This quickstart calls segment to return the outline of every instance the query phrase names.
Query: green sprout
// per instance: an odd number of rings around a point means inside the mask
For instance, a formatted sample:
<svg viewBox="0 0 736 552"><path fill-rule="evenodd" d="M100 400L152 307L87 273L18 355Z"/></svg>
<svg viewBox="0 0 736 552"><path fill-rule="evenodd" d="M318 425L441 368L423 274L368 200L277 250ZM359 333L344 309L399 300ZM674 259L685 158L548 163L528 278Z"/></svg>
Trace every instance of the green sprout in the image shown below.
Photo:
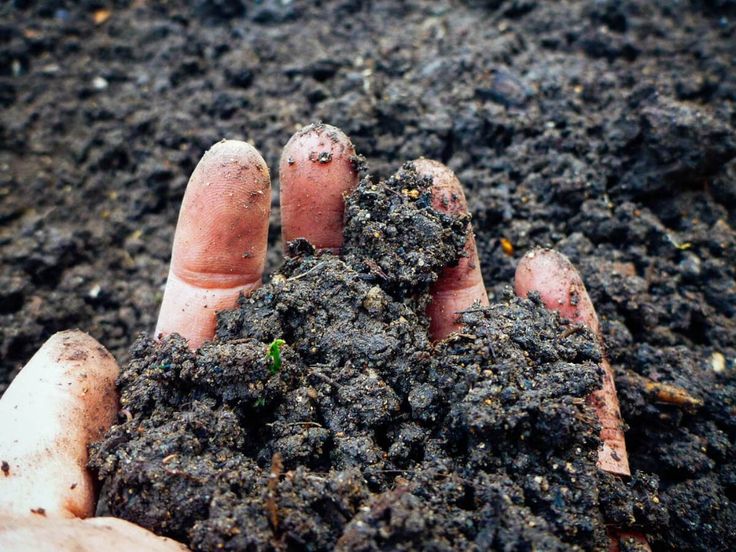
<svg viewBox="0 0 736 552"><path fill-rule="evenodd" d="M285 341L282 339L277 338L269 345L268 354L270 358L269 370L271 375L275 375L280 370L282 362L280 353Z"/></svg>
<svg viewBox="0 0 736 552"><path fill-rule="evenodd" d="M260 397L254 402L255 407L260 408L264 407L266 403L266 401L264 397Z"/></svg>

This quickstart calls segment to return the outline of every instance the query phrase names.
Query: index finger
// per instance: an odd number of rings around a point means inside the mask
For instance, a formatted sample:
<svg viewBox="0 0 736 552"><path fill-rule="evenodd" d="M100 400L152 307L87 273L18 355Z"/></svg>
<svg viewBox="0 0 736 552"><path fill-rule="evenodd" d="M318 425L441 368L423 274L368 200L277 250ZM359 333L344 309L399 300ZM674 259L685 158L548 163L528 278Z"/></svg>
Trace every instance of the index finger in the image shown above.
<svg viewBox="0 0 736 552"><path fill-rule="evenodd" d="M183 199L173 245L171 265L156 329L156 336L178 333L188 340L190 347L196 348L214 335L217 311L232 308L241 292L247 292L260 286L265 261L271 200L271 189L269 172L265 162L256 149L248 143L234 140L224 140L213 146L203 157L192 174Z"/></svg>

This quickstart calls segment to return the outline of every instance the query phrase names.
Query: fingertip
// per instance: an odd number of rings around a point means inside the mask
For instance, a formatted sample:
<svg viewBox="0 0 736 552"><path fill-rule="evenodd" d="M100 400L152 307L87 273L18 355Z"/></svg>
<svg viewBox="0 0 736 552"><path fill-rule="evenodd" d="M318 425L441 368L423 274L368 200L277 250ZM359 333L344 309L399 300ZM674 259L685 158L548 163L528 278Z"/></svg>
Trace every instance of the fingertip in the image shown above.
<svg viewBox="0 0 736 552"><path fill-rule="evenodd" d="M344 197L355 189L358 183L358 174L354 164L356 152L349 138L339 129L330 125L319 123L306 126L293 135L284 148L280 163L280 194L283 241L285 248L289 242L299 238L307 239L318 249L340 250L343 242Z"/></svg>
<svg viewBox="0 0 736 552"><path fill-rule="evenodd" d="M6 470L0 480L0 508L27 516L32 509L54 517L90 516L94 509L94 485L87 470L87 447L110 427L117 413L117 395L115 383L119 368L111 354L94 339L85 333L76 330L56 333L43 345L14 380L0 401L0 418L3 422L3 430L0 434L0 449Z"/></svg>
<svg viewBox="0 0 736 552"><path fill-rule="evenodd" d="M183 199L173 244L171 264L155 334L157 336L179 333L195 348L214 335L217 311L233 307L240 293L250 291L260 285L266 257L271 200L271 183L267 165L256 148L246 142L235 140L222 140L205 153L191 176Z"/></svg>
<svg viewBox="0 0 736 552"><path fill-rule="evenodd" d="M451 169L442 163L431 159L421 158L412 162L418 174L432 177L432 205L434 209L451 215L468 214L468 207L463 188L459 180Z"/></svg>
<svg viewBox="0 0 736 552"><path fill-rule="evenodd" d="M591 300L580 275L574 266L566 256L554 250L540 248L528 252L518 263L515 275L514 286L516 294L521 297L527 297L530 292L535 291L539 293L542 301L548 309L559 312L562 317L577 323L583 324L590 328L595 334L599 336L599 325L597 316Z"/></svg>
<svg viewBox="0 0 736 552"><path fill-rule="evenodd" d="M198 287L217 288L246 284L261 278L266 253L271 191L270 175L266 163L258 151L247 142L236 140L222 140L205 153L192 174L183 199L174 239L171 267L178 277Z"/></svg>
<svg viewBox="0 0 736 552"><path fill-rule="evenodd" d="M474 235L469 227L469 233L465 246L464 255L458 261L457 265L444 268L431 290L432 300L427 309L430 320L430 335L434 341L443 339L455 331L459 331L463 325L458 320L458 313L471 307L476 301L485 306L489 304L487 293L482 277ZM468 213L468 208L462 185L451 169L438 161L422 158L412 162L418 174L432 177L432 205L434 209L452 215L463 215Z"/></svg>
<svg viewBox="0 0 736 552"><path fill-rule="evenodd" d="M214 144L206 151L201 160L205 165L210 163L215 165L224 162L230 162L235 158L242 163L253 163L257 165L259 170L267 177L269 176L268 168L259 151L250 143L242 140L232 139L223 139Z"/></svg>

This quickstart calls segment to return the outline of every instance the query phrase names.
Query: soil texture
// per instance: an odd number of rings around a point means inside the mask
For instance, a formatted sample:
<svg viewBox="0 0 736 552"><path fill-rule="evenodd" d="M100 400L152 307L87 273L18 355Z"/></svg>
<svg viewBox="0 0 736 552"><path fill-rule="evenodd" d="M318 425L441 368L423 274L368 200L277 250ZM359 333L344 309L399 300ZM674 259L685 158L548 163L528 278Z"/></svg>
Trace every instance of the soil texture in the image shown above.
<svg viewBox="0 0 736 552"><path fill-rule="evenodd" d="M144 336L134 348L134 358L119 380L125 419L93 450L92 465L103 479L102 510L191 544L195 549L312 550L445 550L606 548L606 524L649 525L664 515L664 508L655 504L656 477L637 475L628 487L596 469L599 428L585 398L601 384L600 351L587 331L571 332L537 301L509 299L488 309L476 306L465 313L465 332L433 346L427 338L428 322L423 314L429 286L443 266L456 261L464 245L467 222L431 210L430 179L418 177L409 163L389 180L377 184L366 177L347 203L344 257L314 253L302 242L299 256L288 261L271 282L219 317L217 339L194 353L176 336L159 345ZM269 343L284 339L278 367Z"/></svg>
<svg viewBox="0 0 736 552"><path fill-rule="evenodd" d="M138 442L138 455L154 467L155 446L201 462L184 470L212 496L177 482L201 522L158 528L207 547L227 538L229 515L266 524L242 533L272 544L300 534L301 520L251 516L244 510L263 512L257 492L271 493L279 517L304 511L321 547L339 541L345 546L406 546L412 531L450 545L531 542L540 547L598 546L603 525L611 520L644 528L654 549L730 550L736 548L736 414L734 378L736 351L736 71L736 5L733 0L633 1L445 0L308 2L208 0L185 3L15 0L0 8L0 390L51 333L78 326L101 340L140 382L135 420L149 424L151 443ZM172 339L160 351L142 341L127 353L133 335L154 328L178 209L189 174L205 149L222 138L249 139L275 168L282 147L297 128L317 118L344 129L376 176L386 178L405 161L424 155L447 163L465 184L493 313L469 313L467 340L430 348L421 315L424 287L447 253L412 244L431 268L416 273L417 263L386 273L393 250L370 251L370 240L354 238L355 259L330 259L304 253L274 274L270 300L260 291L248 308L271 313L257 328L244 305L220 322L220 343L194 356ZM556 246L579 267L599 314L616 378L634 477L625 484L591 479L595 434L581 399L596 354L583 334L556 340L561 324L535 304L506 295L518 258L534 246ZM529 439L549 439L555 455L581 471L585 497L550 499L542 488L575 490L563 463L542 460L542 444L512 439L493 413L500 396L492 381L509 388L510 413L529 408ZM296 346L301 330L273 310L274 301L314 317L329 281L354 301L331 306L315 329L337 348L322 359ZM579 410L574 422L535 409L534 393L555 392L522 386L523 365L549 386L554 363L567 363L579 379L559 386L551 405ZM326 417L303 438L296 428L254 425L283 419L305 385L318 393L302 402L336 418L334 433ZM241 404L257 374L269 374L264 351L277 329L284 332L283 366L251 404ZM371 416L348 410L333 394L365 392L347 380L370 376L378 389L362 401ZM376 369L338 366L341 353L379 349ZM275 185L269 272L280 264L278 191ZM676 385L694 400L676 404L651 391L650 382ZM210 384L201 378L208 353L213 367L219 348L233 348ZM149 527L165 518L166 505L156 512L149 494L136 499L151 505ZM233 474L228 462L245 467L229 488L212 473ZM372 324L384 343L353 343ZM489 408L476 421L463 414L474 401ZM400 309L408 328L382 328ZM471 448L495 444L494 453L475 460ZM372 288L372 315L356 297ZM223 460L186 450L228 450ZM317 495L335 496L336 504L314 506ZM154 375L157 358L177 368ZM283 290L283 281L324 263ZM122 425L119 450L134 444ZM312 413L293 409L295 421L311 420ZM495 354L473 349L474 344L493 343ZM153 438L166 422L171 428L164 441ZM415 380L390 378L413 367ZM340 430L359 441L341 447ZM500 336L525 335L537 328L522 344ZM435 413L437 419L418 419L420 409ZM561 428L537 433L555 418ZM125 379L120 383L130 396L136 388ZM516 507L478 510L510 501ZM317 365L327 381L307 371ZM150 480L174 476L152 471ZM370 208L368 195L355 208ZM458 374L442 371L462 363Z"/></svg>

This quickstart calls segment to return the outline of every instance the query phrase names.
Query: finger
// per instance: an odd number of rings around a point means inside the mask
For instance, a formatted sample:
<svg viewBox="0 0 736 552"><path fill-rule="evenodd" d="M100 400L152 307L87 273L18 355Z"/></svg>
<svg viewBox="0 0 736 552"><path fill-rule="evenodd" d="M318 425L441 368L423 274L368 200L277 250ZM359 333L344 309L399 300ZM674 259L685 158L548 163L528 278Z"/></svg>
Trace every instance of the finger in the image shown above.
<svg viewBox="0 0 736 552"><path fill-rule="evenodd" d="M218 143L206 153L195 169L187 186L180 213L174 240L171 265L156 329L156 336L178 333L188 340L190 347L196 348L214 335L217 311L234 307L240 292L248 292L260 286L265 261L271 197L270 178L267 166L255 148L243 141L227 140Z"/></svg>
<svg viewBox="0 0 736 552"><path fill-rule="evenodd" d="M623 549L628 550L636 550L640 552L651 552L651 548L645 535L637 531L624 531L611 527L608 528L609 543L608 552L619 552Z"/></svg>
<svg viewBox="0 0 736 552"><path fill-rule="evenodd" d="M471 230L466 242L464 256L460 257L457 265L445 268L431 290L432 300L427 310L430 320L430 336L435 340L443 339L454 331L460 331L461 325L458 321L458 313L469 308L477 301L484 306L489 304L488 297L481 272L474 235ZM420 159L413 162L418 173L433 177L432 194L432 204L435 209L450 214L465 214L469 211L461 183L450 169L437 161Z"/></svg>
<svg viewBox="0 0 736 552"><path fill-rule="evenodd" d="M52 520L36 517L22 517L0 516L0 550L7 552L25 552L31 550L35 552L94 552L102 550L144 550L148 552L181 552L187 550L185 546L171 539L157 536L141 527L117 518L91 518L86 520L68 519L56 519Z"/></svg>
<svg viewBox="0 0 736 552"><path fill-rule="evenodd" d="M87 447L108 429L115 418L117 410L117 396L115 382L119 368L109 352L91 337L81 331L67 331L53 335L38 351L14 380L0 401L0 461L3 469L0 473L0 511L42 517L86 517L93 514L95 501L93 481L86 468L88 458Z"/></svg>
<svg viewBox="0 0 736 552"><path fill-rule="evenodd" d="M280 163L280 199L282 226L282 236L285 249L290 241L299 238L305 238L318 249L339 251L343 242L344 196L352 191L358 184L358 174L354 165L355 149L347 136L338 128L323 124L313 124L305 127L292 136L283 151Z"/></svg>
<svg viewBox="0 0 736 552"><path fill-rule="evenodd" d="M602 347L603 343L596 313L581 277L570 261L564 255L552 250L535 250L526 254L518 264L515 277L515 292L522 297L526 297L530 291L537 291L546 307L551 310L559 312L562 317L589 327L596 335ZM601 434L602 448L599 452L598 466L608 472L621 475L630 475L629 467L621 418L612 369L604 354L601 364L603 369L603 384L601 389L592 394L591 399L602 427Z"/></svg>

